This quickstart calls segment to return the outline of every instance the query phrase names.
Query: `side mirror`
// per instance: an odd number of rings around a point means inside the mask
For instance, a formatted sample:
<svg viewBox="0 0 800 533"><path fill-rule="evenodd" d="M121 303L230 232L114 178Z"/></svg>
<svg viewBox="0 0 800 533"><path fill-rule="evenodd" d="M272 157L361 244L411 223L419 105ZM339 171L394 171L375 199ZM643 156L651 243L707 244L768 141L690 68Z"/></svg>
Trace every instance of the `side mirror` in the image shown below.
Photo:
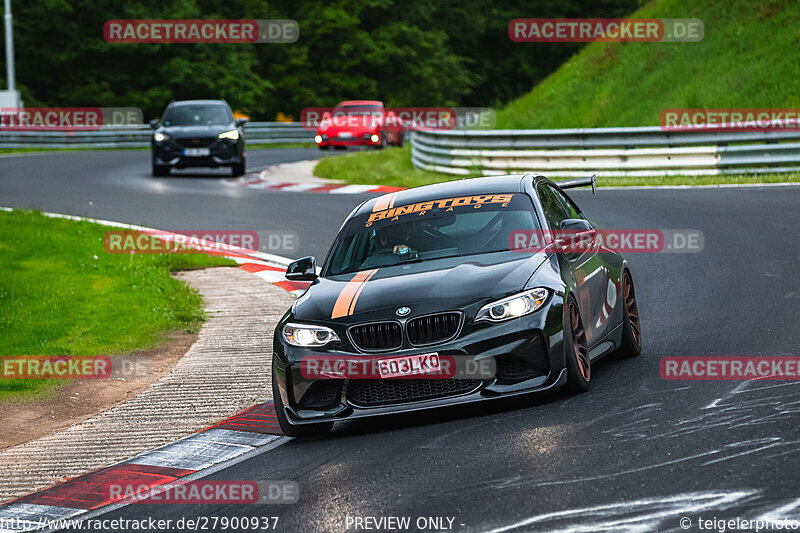
<svg viewBox="0 0 800 533"><path fill-rule="evenodd" d="M285 276L289 281L313 281L317 279L316 264L315 258L313 256L309 256L297 260L289 264Z"/></svg>
<svg viewBox="0 0 800 533"><path fill-rule="evenodd" d="M244 118L240 118L235 121L237 127L241 127L245 125L248 121L248 119Z"/></svg>
<svg viewBox="0 0 800 533"><path fill-rule="evenodd" d="M584 219L566 219L561 222L560 229L577 233L589 231L595 230L594 229L589 221Z"/></svg>
<svg viewBox="0 0 800 533"><path fill-rule="evenodd" d="M595 231L590 222L584 219L564 219L560 225L560 231L556 236L555 243L558 248L568 248L571 242L573 242L575 235L583 233L593 232Z"/></svg>
<svg viewBox="0 0 800 533"><path fill-rule="evenodd" d="M159 122L159 120L157 119L151 119L153 120L149 121L149 126L150 124L151 129L157 129Z"/></svg>

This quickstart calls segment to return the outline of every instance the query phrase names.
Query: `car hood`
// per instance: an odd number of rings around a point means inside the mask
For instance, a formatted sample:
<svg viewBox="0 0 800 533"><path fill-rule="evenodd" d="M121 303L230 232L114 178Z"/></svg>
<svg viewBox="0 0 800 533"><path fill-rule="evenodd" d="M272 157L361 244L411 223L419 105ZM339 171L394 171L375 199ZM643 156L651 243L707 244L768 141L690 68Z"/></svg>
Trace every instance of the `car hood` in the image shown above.
<svg viewBox="0 0 800 533"><path fill-rule="evenodd" d="M475 304L482 304L523 290L527 282L546 256L541 253L521 256L513 251L472 258L449 258L383 268L327 278L318 278L295 304L293 311L295 320L347 324L366 321L397 318L396 311L401 307L411 307L410 317L445 310L464 309Z"/></svg>
<svg viewBox="0 0 800 533"><path fill-rule="evenodd" d="M221 133L235 129L235 125L231 124L227 125L193 126L177 126L163 127L160 131L174 138L182 138L207 137L211 136L215 137Z"/></svg>

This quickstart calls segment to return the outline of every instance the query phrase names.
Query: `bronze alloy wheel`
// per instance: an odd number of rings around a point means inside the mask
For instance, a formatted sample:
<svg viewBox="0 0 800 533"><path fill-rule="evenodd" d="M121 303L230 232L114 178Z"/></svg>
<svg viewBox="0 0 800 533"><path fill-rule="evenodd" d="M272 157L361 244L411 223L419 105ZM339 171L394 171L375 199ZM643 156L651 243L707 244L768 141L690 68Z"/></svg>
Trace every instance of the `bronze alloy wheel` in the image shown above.
<svg viewBox="0 0 800 533"><path fill-rule="evenodd" d="M630 330L632 338L637 348L641 348L641 337L640 322L634 287L630 274L626 271L623 277L623 291L628 318L630 326Z"/></svg>
<svg viewBox="0 0 800 533"><path fill-rule="evenodd" d="M577 366L584 381L589 382L591 375L591 368L584 327L583 327L577 305L574 301L570 301L569 306L569 319L573 354L576 360Z"/></svg>

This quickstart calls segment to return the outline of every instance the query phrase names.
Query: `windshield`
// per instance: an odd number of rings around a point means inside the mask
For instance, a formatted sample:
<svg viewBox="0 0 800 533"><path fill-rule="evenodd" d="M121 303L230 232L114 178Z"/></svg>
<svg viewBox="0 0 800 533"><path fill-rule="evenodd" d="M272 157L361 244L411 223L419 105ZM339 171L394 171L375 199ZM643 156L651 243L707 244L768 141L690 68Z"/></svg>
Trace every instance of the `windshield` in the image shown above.
<svg viewBox="0 0 800 533"><path fill-rule="evenodd" d="M359 116L364 115L369 116L381 113L382 109L380 106L372 105L350 105L334 108L334 115Z"/></svg>
<svg viewBox="0 0 800 533"><path fill-rule="evenodd" d="M354 217L345 226L336 239L325 274L331 276L369 269L443 258L489 253L509 250L509 236L513 230L539 230L530 199L522 193L506 193L469 196L440 199L375 211Z"/></svg>
<svg viewBox="0 0 800 533"><path fill-rule="evenodd" d="M197 105L182 105L170 107L165 113L161 123L165 126L193 126L226 125L234 121L227 108L221 104L199 104Z"/></svg>

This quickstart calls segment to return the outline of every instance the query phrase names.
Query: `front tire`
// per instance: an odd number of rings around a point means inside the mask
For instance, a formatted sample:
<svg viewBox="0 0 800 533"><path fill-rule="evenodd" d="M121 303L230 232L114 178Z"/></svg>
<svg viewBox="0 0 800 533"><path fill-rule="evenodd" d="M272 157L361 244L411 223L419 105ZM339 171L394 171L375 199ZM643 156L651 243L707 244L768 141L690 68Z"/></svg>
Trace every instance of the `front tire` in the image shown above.
<svg viewBox="0 0 800 533"><path fill-rule="evenodd" d="M567 370L567 381L564 387L565 393L576 394L586 392L589 388L591 376L591 366L585 332L578 306L574 298L570 296L567 301L564 323L564 339L565 363Z"/></svg>
<svg viewBox="0 0 800 533"><path fill-rule="evenodd" d="M642 346L641 329L638 309L633 282L629 271L625 270L623 274L622 281L623 313L623 322L622 343L620 347L617 351L617 355L622 358L636 357L640 355Z"/></svg>
<svg viewBox="0 0 800 533"><path fill-rule="evenodd" d="M152 176L157 177L164 177L169 176L169 167L164 165L158 165L154 163L152 165Z"/></svg>
<svg viewBox="0 0 800 533"><path fill-rule="evenodd" d="M272 389L277 420L282 431L286 436L296 438L305 438L324 435L330 432L333 426L333 422L326 422L298 425L291 425L286 416L282 402L275 373L273 369L272 374Z"/></svg>
<svg viewBox="0 0 800 533"><path fill-rule="evenodd" d="M245 172L245 165L244 161L242 161L233 165L232 166L232 173L233 177L237 177L242 176Z"/></svg>

